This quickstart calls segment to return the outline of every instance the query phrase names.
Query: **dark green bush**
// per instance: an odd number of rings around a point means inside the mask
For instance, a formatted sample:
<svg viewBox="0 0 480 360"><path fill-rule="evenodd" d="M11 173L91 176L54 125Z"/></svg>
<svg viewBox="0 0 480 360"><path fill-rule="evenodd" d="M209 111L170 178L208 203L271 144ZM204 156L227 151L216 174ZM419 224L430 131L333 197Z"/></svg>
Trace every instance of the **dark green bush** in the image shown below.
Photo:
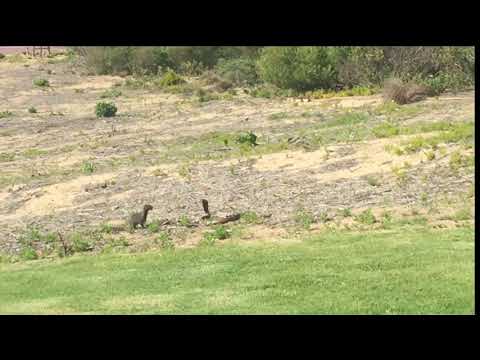
<svg viewBox="0 0 480 360"><path fill-rule="evenodd" d="M272 47L264 48L258 61L259 71L260 77L265 81L281 88L289 88L301 91L306 91L321 88L331 88L335 85L337 76L335 67L336 55L334 48L330 47Z"/></svg>
<svg viewBox="0 0 480 360"><path fill-rule="evenodd" d="M257 137L253 132L247 132L249 133L239 135L236 140L238 143L243 144L247 144L253 146L259 145L256 143Z"/></svg>
<svg viewBox="0 0 480 360"><path fill-rule="evenodd" d="M114 117L117 111L117 107L112 103L104 102L100 102L96 104L95 112L97 117Z"/></svg>
<svg viewBox="0 0 480 360"><path fill-rule="evenodd" d="M220 59L218 63L215 68L216 72L221 76L231 82L237 85L252 85L258 82L258 76L256 68L256 64L254 60L250 58L238 58L236 59Z"/></svg>

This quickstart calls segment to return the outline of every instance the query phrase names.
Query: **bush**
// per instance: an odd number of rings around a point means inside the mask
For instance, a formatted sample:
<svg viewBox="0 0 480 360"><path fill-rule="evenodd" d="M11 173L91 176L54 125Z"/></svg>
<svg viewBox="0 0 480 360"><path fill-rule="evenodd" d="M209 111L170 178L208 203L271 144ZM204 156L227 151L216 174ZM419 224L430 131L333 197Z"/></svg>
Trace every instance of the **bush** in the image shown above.
<svg viewBox="0 0 480 360"><path fill-rule="evenodd" d="M228 59L230 60L220 59L215 68L216 72L225 79L236 85L252 85L258 82L258 76L256 68L256 64L254 60L250 58L239 58L235 59Z"/></svg>
<svg viewBox="0 0 480 360"><path fill-rule="evenodd" d="M216 227L213 232L207 232L203 234L203 238L200 243L200 244L205 246L212 245L217 241L215 240L223 240L229 238L231 234L231 231L226 228L222 225Z"/></svg>
<svg viewBox="0 0 480 360"><path fill-rule="evenodd" d="M38 256L35 250L35 249L30 246L24 246L21 250L20 254L20 258L24 260L34 260L38 259Z"/></svg>
<svg viewBox="0 0 480 360"><path fill-rule="evenodd" d="M174 249L175 247L174 243L170 236L165 232L161 232L158 237L158 241L160 242L160 247L163 249Z"/></svg>
<svg viewBox="0 0 480 360"><path fill-rule="evenodd" d="M74 233L71 237L72 249L75 252L83 252L91 250L93 247L89 240L82 234L78 233Z"/></svg>
<svg viewBox="0 0 480 360"><path fill-rule="evenodd" d="M385 46L383 47L343 47L338 49L338 80L346 86L380 84L389 77L397 77L407 82L412 81L425 86L433 94L438 94L448 88L456 90L473 85L474 81L474 47L445 46L441 47L429 46Z"/></svg>
<svg viewBox="0 0 480 360"><path fill-rule="evenodd" d="M0 53L0 60L6 57L3 53Z"/></svg>
<svg viewBox="0 0 480 360"><path fill-rule="evenodd" d="M3 111L1 111L0 114L0 119L8 117L10 117L14 114L13 113L7 110Z"/></svg>
<svg viewBox="0 0 480 360"><path fill-rule="evenodd" d="M100 102L96 104L95 112L97 117L114 117L117 111L117 107L112 103L104 102Z"/></svg>
<svg viewBox="0 0 480 360"><path fill-rule="evenodd" d="M253 132L247 132L249 133L239 135L236 140L238 143L243 144L247 144L251 146L255 146L259 144L256 143L257 137Z"/></svg>
<svg viewBox="0 0 480 360"><path fill-rule="evenodd" d="M320 88L332 88L336 83L337 74L335 68L336 54L334 48L330 47L309 47L272 47L264 48L258 61L259 71L260 77L265 81L275 85L281 88L289 88L301 91L313 90Z"/></svg>
<svg viewBox="0 0 480 360"><path fill-rule="evenodd" d="M400 79L396 78L391 78L386 81L384 87L383 92L383 96L386 101L393 101L400 105L406 104L421 100L427 93L427 89L424 87L413 82L405 83Z"/></svg>
<svg viewBox="0 0 480 360"><path fill-rule="evenodd" d="M37 113L37 109L34 107L30 107L28 110L29 113Z"/></svg>
<svg viewBox="0 0 480 360"><path fill-rule="evenodd" d="M186 82L183 78L178 75L172 70L167 70L160 79L159 81L159 85L163 87L167 87L181 84Z"/></svg>
<svg viewBox="0 0 480 360"><path fill-rule="evenodd" d="M82 169L84 173L89 174L93 173L95 170L95 166L93 162L89 161L85 161L83 164L83 168Z"/></svg>
<svg viewBox="0 0 480 360"><path fill-rule="evenodd" d="M41 79L35 79L34 78L33 83L35 86L44 87L48 87L50 85L48 80L43 78Z"/></svg>
<svg viewBox="0 0 480 360"><path fill-rule="evenodd" d="M114 74L156 74L161 70L174 66L169 57L165 47L111 47L105 46L103 47L79 47L75 48L75 52L83 59L86 66L89 70L98 75Z"/></svg>
<svg viewBox="0 0 480 360"><path fill-rule="evenodd" d="M355 220L363 224L370 225L376 222L378 222L377 221L371 210L372 209L367 209L354 218L356 219Z"/></svg>

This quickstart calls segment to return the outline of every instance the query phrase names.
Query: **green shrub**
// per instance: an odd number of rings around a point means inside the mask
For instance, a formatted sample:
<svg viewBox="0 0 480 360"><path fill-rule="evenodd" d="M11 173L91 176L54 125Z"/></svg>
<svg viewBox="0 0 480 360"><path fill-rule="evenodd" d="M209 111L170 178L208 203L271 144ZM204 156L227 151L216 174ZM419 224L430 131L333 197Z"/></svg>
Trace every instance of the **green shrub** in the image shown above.
<svg viewBox="0 0 480 360"><path fill-rule="evenodd" d="M341 215L345 218L350 217L352 216L352 212L350 208L345 208L341 210Z"/></svg>
<svg viewBox="0 0 480 360"><path fill-rule="evenodd" d="M101 223L100 230L102 233L111 234L113 231L113 225L106 223L102 224Z"/></svg>
<svg viewBox="0 0 480 360"><path fill-rule="evenodd" d="M97 117L114 117L117 111L117 107L112 103L104 102L100 102L96 104L95 113Z"/></svg>
<svg viewBox="0 0 480 360"><path fill-rule="evenodd" d="M46 79L40 78L42 79L34 79L33 82L34 85L40 87L48 87L50 85L48 80Z"/></svg>
<svg viewBox="0 0 480 360"><path fill-rule="evenodd" d="M83 168L82 169L84 173L89 174L93 173L95 170L95 166L93 162L89 161L85 161L83 164Z"/></svg>
<svg viewBox="0 0 480 360"><path fill-rule="evenodd" d="M19 254L21 259L26 260L34 260L38 259L38 257L37 253L33 247L29 246L23 246Z"/></svg>
<svg viewBox="0 0 480 360"><path fill-rule="evenodd" d="M355 217L355 220L363 224L370 225L376 222L377 221L371 210L372 209L367 209Z"/></svg>
<svg viewBox="0 0 480 360"><path fill-rule="evenodd" d="M1 53L0 54L0 60L5 58L7 56L5 54Z"/></svg>
<svg viewBox="0 0 480 360"><path fill-rule="evenodd" d="M255 146L258 145L256 141L257 140L257 136L252 132L247 132L249 133L239 135L236 140L238 143L243 144L247 144L251 146Z"/></svg>
<svg viewBox="0 0 480 360"><path fill-rule="evenodd" d="M70 236L70 240L72 245L72 250L75 252L83 252L88 251L92 249L92 245L88 238L83 234L79 233L75 233Z"/></svg>
<svg viewBox="0 0 480 360"><path fill-rule="evenodd" d="M31 106L28 110L29 113L37 113L37 109L36 108L32 106L32 108Z"/></svg>
<svg viewBox="0 0 480 360"><path fill-rule="evenodd" d="M167 70L162 76L159 81L160 86L165 87L167 87L181 84L186 82L183 78L178 75L172 70Z"/></svg>
<svg viewBox="0 0 480 360"><path fill-rule="evenodd" d="M148 231L151 233L158 233L160 230L160 224L158 220L157 221L153 221L149 224L147 226Z"/></svg>
<svg viewBox="0 0 480 360"><path fill-rule="evenodd" d="M12 116L13 114L12 112L8 111L1 111L0 114L0 119Z"/></svg>
<svg viewBox="0 0 480 360"><path fill-rule="evenodd" d="M308 230L310 227L315 221L314 217L311 213L304 209L300 209L296 212L294 220L296 224L299 225Z"/></svg>
<svg viewBox="0 0 480 360"><path fill-rule="evenodd" d="M223 240L229 238L231 235L231 231L226 228L222 225L220 225L213 230L215 231L210 231L203 234L203 237L201 241L201 245L213 245L216 241L217 240Z"/></svg>
<svg viewBox="0 0 480 360"><path fill-rule="evenodd" d="M191 222L187 215L181 215L178 221L178 222L181 226L185 226L187 227L191 225Z"/></svg>
<svg viewBox="0 0 480 360"><path fill-rule="evenodd" d="M251 211L248 211L241 214L241 219L247 223L250 224L257 224L261 223L261 221L257 214L255 212Z"/></svg>
<svg viewBox="0 0 480 360"><path fill-rule="evenodd" d="M259 73L262 80L275 85L281 88L288 88L303 91L311 90L321 88L331 88L335 85L337 75L335 67L336 57L334 47L319 47L307 46L305 47L268 47L263 49L258 64Z"/></svg>
<svg viewBox="0 0 480 360"><path fill-rule="evenodd" d="M163 249L173 249L175 246L172 239L171 238L166 232L161 232L158 237L158 241L160 242L160 247Z"/></svg>
<svg viewBox="0 0 480 360"><path fill-rule="evenodd" d="M251 58L239 58L235 59L220 59L215 68L216 72L221 76L234 84L239 85L252 85L258 82L258 76L255 61Z"/></svg>

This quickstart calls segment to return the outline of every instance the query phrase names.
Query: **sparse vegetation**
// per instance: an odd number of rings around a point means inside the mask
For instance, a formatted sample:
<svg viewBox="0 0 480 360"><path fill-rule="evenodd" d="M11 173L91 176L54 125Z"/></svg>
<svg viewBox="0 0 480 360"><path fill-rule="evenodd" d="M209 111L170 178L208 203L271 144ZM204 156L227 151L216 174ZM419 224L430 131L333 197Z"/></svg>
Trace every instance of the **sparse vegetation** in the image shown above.
<svg viewBox="0 0 480 360"><path fill-rule="evenodd" d="M112 89L108 90L107 90L103 92L100 96L100 98L104 99L105 98L116 98L122 95L122 92L119 90L115 88Z"/></svg>
<svg viewBox="0 0 480 360"><path fill-rule="evenodd" d="M228 229L222 225L219 225L212 231L205 232L202 239L200 243L201 246L209 246L214 245L217 240L223 240L229 238L231 235L231 230Z"/></svg>
<svg viewBox="0 0 480 360"><path fill-rule="evenodd" d="M49 81L46 79L40 78L38 79L34 79L33 82L34 85L40 87L49 87L50 85Z"/></svg>
<svg viewBox="0 0 480 360"><path fill-rule="evenodd" d="M450 168L454 171L458 171L460 168L467 167L473 167L474 165L474 157L472 156L467 155L463 155L457 150L450 155L449 164Z"/></svg>
<svg viewBox="0 0 480 360"><path fill-rule="evenodd" d="M5 111L1 111L0 114L0 119L10 117L14 114L13 113L7 110Z"/></svg>
<svg viewBox="0 0 480 360"><path fill-rule="evenodd" d="M23 246L20 253L20 258L23 260L34 260L38 259L38 255L33 247L26 245L28 246Z"/></svg>
<svg viewBox="0 0 480 360"><path fill-rule="evenodd" d="M257 214L253 211L248 211L241 214L241 219L248 224L257 224L261 223L261 220Z"/></svg>
<svg viewBox="0 0 480 360"><path fill-rule="evenodd" d="M160 222L158 220L154 220L156 221L153 221L147 225L147 228L150 233L158 233L160 231L161 227Z"/></svg>
<svg viewBox="0 0 480 360"><path fill-rule="evenodd" d="M310 229L311 225L315 222L315 219L313 215L308 211L304 209L300 209L296 211L295 218L294 217L295 222L297 225L302 227L307 230Z"/></svg>
<svg viewBox="0 0 480 360"><path fill-rule="evenodd" d="M95 170L95 166L93 162L91 161L85 161L83 164L83 172L86 174L90 174L94 172Z"/></svg>
<svg viewBox="0 0 480 360"><path fill-rule="evenodd" d="M167 232L163 231L159 233L158 238L157 238L160 243L160 247L163 249L170 250L175 248L174 242L168 234Z"/></svg>
<svg viewBox="0 0 480 360"><path fill-rule="evenodd" d="M32 108L31 106L28 110L29 113L37 113L37 109L36 108L32 106Z"/></svg>
<svg viewBox="0 0 480 360"><path fill-rule="evenodd" d="M352 212L350 208L345 208L341 210L341 214L344 218L351 217L352 217Z"/></svg>
<svg viewBox="0 0 480 360"><path fill-rule="evenodd" d="M72 246L73 251L76 252L83 252L91 250L93 246L90 239L86 236L84 235L86 234L76 232L70 235L70 239Z"/></svg>
<svg viewBox="0 0 480 360"><path fill-rule="evenodd" d="M360 223L366 225L371 225L377 222L377 221L371 209L367 209L360 213L359 215L355 216L355 220Z"/></svg>
<svg viewBox="0 0 480 360"><path fill-rule="evenodd" d="M179 225L186 227L190 226L191 225L191 221L188 217L187 215L181 215L178 221Z"/></svg>
<svg viewBox="0 0 480 360"><path fill-rule="evenodd" d="M373 134L378 138L384 138L396 136L400 133L400 131L399 127L393 124L388 122L385 122L378 125L372 129Z"/></svg>

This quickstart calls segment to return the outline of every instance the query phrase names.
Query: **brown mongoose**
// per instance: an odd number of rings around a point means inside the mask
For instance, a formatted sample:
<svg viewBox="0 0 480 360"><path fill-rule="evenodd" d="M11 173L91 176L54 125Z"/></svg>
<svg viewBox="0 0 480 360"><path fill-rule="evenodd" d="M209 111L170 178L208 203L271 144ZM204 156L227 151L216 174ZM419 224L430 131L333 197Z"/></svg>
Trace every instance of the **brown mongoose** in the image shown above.
<svg viewBox="0 0 480 360"><path fill-rule="evenodd" d="M131 215L129 219L129 226L133 229L134 229L138 226L136 225L141 225L142 228L145 228L145 224L148 213L148 211L153 210L153 206L148 204L143 206L143 210L142 212L138 212Z"/></svg>
<svg viewBox="0 0 480 360"><path fill-rule="evenodd" d="M203 209L206 215L203 216L202 219L207 219L211 217L211 215L209 211L208 202L206 199L202 199L202 203Z"/></svg>

